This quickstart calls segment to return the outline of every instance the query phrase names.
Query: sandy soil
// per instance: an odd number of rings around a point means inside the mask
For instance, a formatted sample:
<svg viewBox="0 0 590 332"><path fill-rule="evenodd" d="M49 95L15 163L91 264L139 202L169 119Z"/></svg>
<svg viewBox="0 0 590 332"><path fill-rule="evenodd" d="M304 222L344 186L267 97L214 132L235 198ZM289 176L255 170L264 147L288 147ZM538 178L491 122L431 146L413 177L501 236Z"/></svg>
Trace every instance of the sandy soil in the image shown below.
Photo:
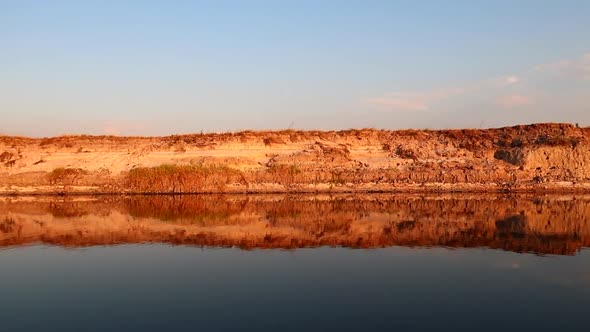
<svg viewBox="0 0 590 332"><path fill-rule="evenodd" d="M294 131L260 132L250 131L235 133L182 135L159 137L70 136L48 138L0 137L0 194L64 193L183 193L222 192L421 191L590 191L590 129L566 124L537 124L486 130L445 130L441 131L419 130L389 131L368 129L340 131ZM179 165L193 167L178 170Z"/></svg>

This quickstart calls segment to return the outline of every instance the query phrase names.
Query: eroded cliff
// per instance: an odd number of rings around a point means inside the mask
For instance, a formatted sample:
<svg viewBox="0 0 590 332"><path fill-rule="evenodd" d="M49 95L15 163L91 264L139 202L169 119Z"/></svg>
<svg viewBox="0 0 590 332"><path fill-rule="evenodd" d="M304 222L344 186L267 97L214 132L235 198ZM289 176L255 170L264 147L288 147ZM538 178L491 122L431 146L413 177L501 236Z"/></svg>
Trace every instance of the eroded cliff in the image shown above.
<svg viewBox="0 0 590 332"><path fill-rule="evenodd" d="M475 191L546 190L577 191L590 190L590 129L567 124L537 124L524 126L479 130L416 130L390 131L369 129L338 131L288 131L182 135L160 137L68 136L39 139L15 137L0 137L0 193L183 193L216 192L413 191L446 190Z"/></svg>

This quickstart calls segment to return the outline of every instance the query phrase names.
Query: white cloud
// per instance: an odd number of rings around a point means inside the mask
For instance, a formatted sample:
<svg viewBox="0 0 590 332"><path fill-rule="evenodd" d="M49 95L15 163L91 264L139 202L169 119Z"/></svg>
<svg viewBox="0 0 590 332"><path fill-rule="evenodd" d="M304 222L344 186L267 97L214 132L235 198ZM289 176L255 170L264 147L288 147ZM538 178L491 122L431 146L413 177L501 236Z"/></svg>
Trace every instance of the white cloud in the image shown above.
<svg viewBox="0 0 590 332"><path fill-rule="evenodd" d="M533 97L517 94L503 96L496 98L496 104L504 108L512 108L530 105L534 103Z"/></svg>
<svg viewBox="0 0 590 332"><path fill-rule="evenodd" d="M511 76L506 76L499 79L499 81L500 85L507 86L519 83L521 80L521 78L515 75L509 75Z"/></svg>

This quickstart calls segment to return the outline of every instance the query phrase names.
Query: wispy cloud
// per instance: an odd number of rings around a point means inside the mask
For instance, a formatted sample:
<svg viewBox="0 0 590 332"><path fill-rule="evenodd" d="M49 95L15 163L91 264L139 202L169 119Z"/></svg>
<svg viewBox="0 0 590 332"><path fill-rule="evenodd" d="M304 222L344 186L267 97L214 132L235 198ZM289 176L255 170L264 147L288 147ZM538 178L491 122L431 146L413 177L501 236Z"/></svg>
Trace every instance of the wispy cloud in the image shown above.
<svg viewBox="0 0 590 332"><path fill-rule="evenodd" d="M419 97L400 94L398 95L394 95L383 97L373 98L367 99L367 102L374 105L396 110L421 111L429 109L429 105L427 103L425 99Z"/></svg>
<svg viewBox="0 0 590 332"><path fill-rule="evenodd" d="M535 67L535 70L539 72L544 72L557 74L571 77L575 77L585 79L590 79L590 53L587 53L576 59L570 60L562 60L554 62L539 65Z"/></svg>
<svg viewBox="0 0 590 332"><path fill-rule="evenodd" d="M496 78L496 83L501 86L508 86L513 85L518 83L522 80L519 76L515 75L507 75L509 76L504 76L497 79Z"/></svg>
<svg viewBox="0 0 590 332"><path fill-rule="evenodd" d="M459 95L464 94L466 90L462 88L446 88L423 92L398 92L387 94L381 97L367 99L368 103L392 110L415 111L422 111L430 109L433 103L449 99Z"/></svg>
<svg viewBox="0 0 590 332"><path fill-rule="evenodd" d="M550 80L570 79L569 84L578 84L577 79L590 79L590 52L575 59L563 60L530 67L521 73L513 73L506 75L489 78L460 87L435 89L422 91L386 93L378 97L366 99L365 103L375 106L382 110L395 111L429 111L442 109L442 102L451 100L458 109L471 103L497 109L509 109L522 108L532 105L544 98L550 98L562 100L567 97L567 91L560 94L556 91L544 92L541 83L547 79L544 74L552 73L559 76L549 76Z"/></svg>
<svg viewBox="0 0 590 332"><path fill-rule="evenodd" d="M106 135L120 136L123 135L136 135L142 132L149 127L143 122L139 122L125 121L120 120L118 121L110 121L103 124L102 129L102 133Z"/></svg>
<svg viewBox="0 0 590 332"><path fill-rule="evenodd" d="M529 96L518 94L513 94L511 95L501 96L496 99L496 104L501 107L506 108L513 108L525 106L533 104L534 102L533 98Z"/></svg>
<svg viewBox="0 0 590 332"><path fill-rule="evenodd" d="M121 135L121 130L115 126L111 124L107 124L109 125L105 125L102 130L104 134L108 135L112 135L117 136Z"/></svg>

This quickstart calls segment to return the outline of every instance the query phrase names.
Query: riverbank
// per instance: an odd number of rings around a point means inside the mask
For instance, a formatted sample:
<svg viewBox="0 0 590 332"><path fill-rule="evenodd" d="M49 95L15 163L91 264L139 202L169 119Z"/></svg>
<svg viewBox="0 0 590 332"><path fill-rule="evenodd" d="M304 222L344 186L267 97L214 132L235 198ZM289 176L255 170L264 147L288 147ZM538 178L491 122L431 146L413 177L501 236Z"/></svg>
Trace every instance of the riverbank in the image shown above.
<svg viewBox="0 0 590 332"><path fill-rule="evenodd" d="M494 129L435 130L414 130L392 131L368 129L337 131L249 131L233 133L181 135L161 137L66 136L48 138L0 137L0 195L52 194L111 194L262 193L327 192L590 192L590 129L566 124L534 124Z"/></svg>

